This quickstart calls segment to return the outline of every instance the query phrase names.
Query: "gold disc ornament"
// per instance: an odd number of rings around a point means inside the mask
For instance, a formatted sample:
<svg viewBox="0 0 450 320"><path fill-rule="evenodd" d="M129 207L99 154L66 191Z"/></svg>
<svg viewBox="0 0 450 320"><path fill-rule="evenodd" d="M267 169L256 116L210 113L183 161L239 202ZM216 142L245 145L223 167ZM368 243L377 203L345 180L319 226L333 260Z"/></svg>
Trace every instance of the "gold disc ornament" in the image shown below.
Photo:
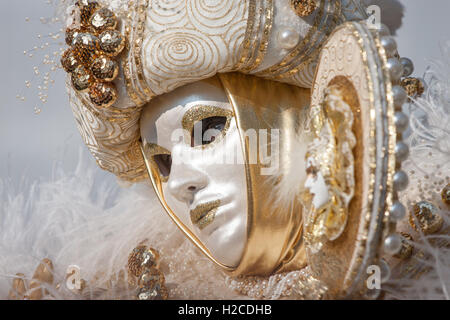
<svg viewBox="0 0 450 320"><path fill-rule="evenodd" d="M366 283L369 266L379 265L385 239L391 239L395 231L395 221L389 216L395 205L402 206L396 200L396 193L408 183L400 169L401 165L395 154L398 132L395 123L394 91L399 90L399 81L393 77L390 63L396 65L383 47L378 32L371 30L365 23L349 22L337 28L328 39L321 52L312 91L311 112L311 131L314 135L314 142L309 145L306 158L308 178L312 181L322 179L326 197L319 199L315 195L316 191L308 191L305 199L304 222L304 238L307 248L307 259L313 276L328 288L328 296L334 298L344 298L370 295Z"/></svg>

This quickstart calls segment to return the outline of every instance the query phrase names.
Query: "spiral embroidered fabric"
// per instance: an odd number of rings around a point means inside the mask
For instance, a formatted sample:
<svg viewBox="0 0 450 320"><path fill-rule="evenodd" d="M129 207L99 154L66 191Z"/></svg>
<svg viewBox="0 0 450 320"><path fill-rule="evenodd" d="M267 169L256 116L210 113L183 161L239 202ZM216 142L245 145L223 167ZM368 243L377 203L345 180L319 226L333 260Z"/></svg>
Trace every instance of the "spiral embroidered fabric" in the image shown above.
<svg viewBox="0 0 450 320"><path fill-rule="evenodd" d="M115 174L119 179L134 182L146 177L142 158L137 147L141 107L155 96L168 92L182 85L210 77L217 73L240 71L305 87L311 86L321 45L338 21L362 18L365 12L353 1L324 1L309 17L298 17L288 1L280 0L228 0L224 1L210 0L99 0L99 4L110 9L120 21L119 29L128 40L128 47L122 57L119 75L115 81L118 98L114 105L104 110L99 110L82 96L69 88L71 104L82 136L101 168Z"/></svg>

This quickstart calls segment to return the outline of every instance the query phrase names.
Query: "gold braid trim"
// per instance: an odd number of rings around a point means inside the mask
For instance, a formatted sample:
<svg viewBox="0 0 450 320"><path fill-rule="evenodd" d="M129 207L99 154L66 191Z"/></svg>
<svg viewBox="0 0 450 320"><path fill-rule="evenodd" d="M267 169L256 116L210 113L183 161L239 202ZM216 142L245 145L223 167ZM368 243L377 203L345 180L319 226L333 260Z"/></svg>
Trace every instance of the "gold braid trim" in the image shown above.
<svg viewBox="0 0 450 320"><path fill-rule="evenodd" d="M267 50L273 26L274 14L274 4L273 0L258 1L250 0L248 22L242 49L241 57L237 66L236 69L241 72L248 73L257 68L264 60ZM259 17L259 24L255 23Z"/></svg>

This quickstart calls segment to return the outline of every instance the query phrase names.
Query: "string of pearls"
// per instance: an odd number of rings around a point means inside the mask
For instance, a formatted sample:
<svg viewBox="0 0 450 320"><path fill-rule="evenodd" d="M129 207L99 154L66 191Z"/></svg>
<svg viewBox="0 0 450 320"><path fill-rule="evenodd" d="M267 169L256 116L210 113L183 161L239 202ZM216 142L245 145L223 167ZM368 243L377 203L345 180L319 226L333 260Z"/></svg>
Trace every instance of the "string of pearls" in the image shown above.
<svg viewBox="0 0 450 320"><path fill-rule="evenodd" d="M392 256L398 259L407 259L411 257L413 253L413 239L411 235L406 233L399 233L395 232L396 225L407 216L407 211L405 207L398 199L398 192L404 191L408 187L409 181L408 175L402 169L402 164L409 156L409 148L403 141L403 135L409 125L409 118L403 111L403 107L406 102L422 94L424 90L424 86L421 80L416 78L409 78L414 71L414 63L408 58L399 56L398 52L397 43L391 35L387 26L381 25L380 29L376 31L387 57L387 66L393 86L392 89L395 108L395 113L394 120L397 132L397 142L395 147L396 167L396 171L393 178L394 188L394 202L389 210L389 220L391 233L384 239L383 249L386 256ZM419 202L414 207L409 219L411 225L415 230L427 234L437 232L442 226L443 220L431 204L423 202ZM381 283L388 282L391 276L391 271L389 265L385 259L380 259L379 265L381 272ZM368 297L373 299L379 297L381 290L373 290L368 293Z"/></svg>

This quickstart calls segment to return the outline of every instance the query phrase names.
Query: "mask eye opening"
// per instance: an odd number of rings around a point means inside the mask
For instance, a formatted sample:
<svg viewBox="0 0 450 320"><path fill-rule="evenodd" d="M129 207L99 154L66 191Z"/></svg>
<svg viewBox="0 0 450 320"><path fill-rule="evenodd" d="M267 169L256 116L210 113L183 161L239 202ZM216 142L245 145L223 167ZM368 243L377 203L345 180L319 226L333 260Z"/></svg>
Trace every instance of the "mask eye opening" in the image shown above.
<svg viewBox="0 0 450 320"><path fill-rule="evenodd" d="M191 147L206 146L214 142L219 140L219 138L225 136L227 130L230 124L230 116L211 116L198 121L194 123L191 133Z"/></svg>
<svg viewBox="0 0 450 320"><path fill-rule="evenodd" d="M166 182L168 181L171 170L172 163L172 159L171 152L164 148L156 144L152 143L146 143L143 147L143 151L144 155L148 160L151 166L159 176L162 182Z"/></svg>
<svg viewBox="0 0 450 320"><path fill-rule="evenodd" d="M157 167L160 174L163 179L168 179L169 176L171 171L172 162L172 158L170 154L157 154L152 157L154 162Z"/></svg>

